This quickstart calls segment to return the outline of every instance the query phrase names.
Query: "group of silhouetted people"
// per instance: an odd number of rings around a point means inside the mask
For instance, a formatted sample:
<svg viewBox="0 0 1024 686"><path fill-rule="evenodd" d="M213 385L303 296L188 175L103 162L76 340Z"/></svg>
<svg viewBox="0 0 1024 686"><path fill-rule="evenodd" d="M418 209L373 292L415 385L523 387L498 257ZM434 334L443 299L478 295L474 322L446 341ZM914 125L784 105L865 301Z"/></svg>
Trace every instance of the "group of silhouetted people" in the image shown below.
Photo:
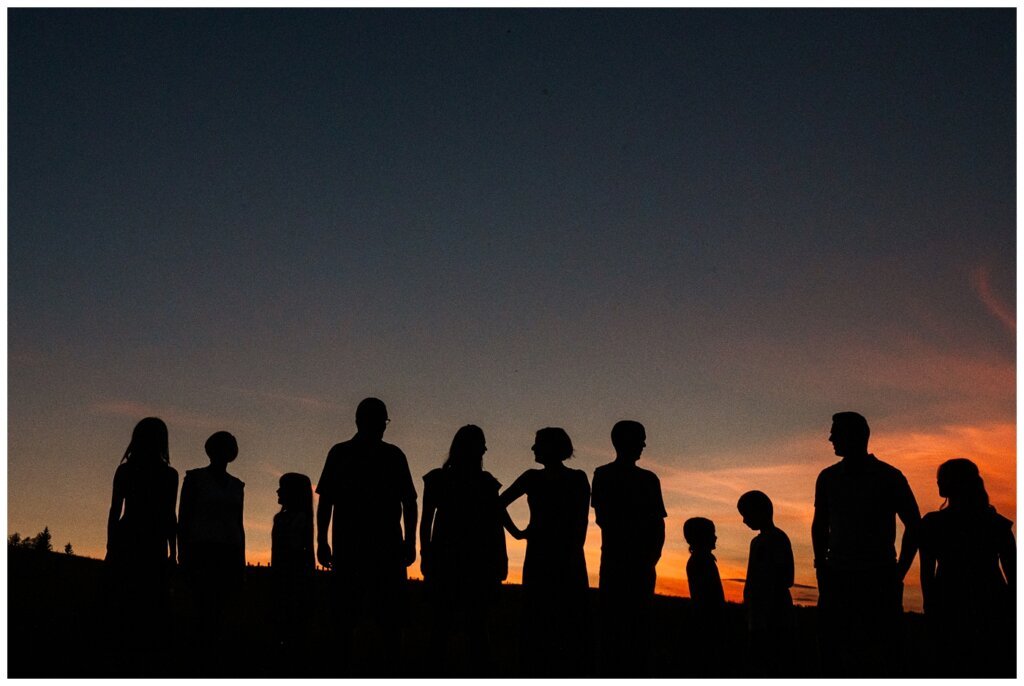
<svg viewBox="0 0 1024 686"><path fill-rule="evenodd" d="M584 472L566 467L574 446L563 428L539 429L532 450L541 468L527 470L506 489L482 466L487 443L482 429L470 424L457 430L444 464L424 476L419 558L430 615L428 674L453 672L447 657L451 639L458 635L469 647L461 659L468 674L497 674L488 619L508 570L505 533L526 541L520 642L521 672L531 676L573 676L595 662L604 676L647 675L657 563L664 545L666 512L657 475L636 465L647 442L643 424L625 419L611 429L616 460L595 470L592 485ZM841 461L823 470L816 483L812 536L819 593L818 631L822 673L831 676L898 676L903 580L919 548L925 612L948 675L1014 674L1015 544L1010 521L994 512L976 466L966 458L944 462L938 472L939 493L947 504L922 518L903 473L867 452L869 426L861 414L834 414L830 439ZM280 645L297 646L308 640L305 608L312 604L314 558L332 572L332 612L337 632L333 658L344 671L356 644L371 665L394 659L387 645L402 633L408 566L416 559L417 493L404 452L382 439L390 419L383 401L367 397L356 409L356 435L330 449L316 489L319 499L314 522L311 480L297 472L282 475L272 533L273 617ZM234 436L217 431L205 443L210 466L186 472L176 517L178 475L169 464L167 428L161 420L147 417L138 424L115 476L108 528L108 558L120 600L117 607L126 627L147 626L159 636L171 567L178 561L196 599L196 649L214 654L222 638L225 617L239 597L244 572L243 483L225 469L239 452ZM736 504L743 523L758 533L751 541L743 598L746 611L749 661L756 676L784 676L793 672L795 626L793 606L794 560L789 537L775 525L772 500L761 491L749 491ZM692 603L691 653L697 672L709 677L721 673L726 603L713 551L717 540L713 521L693 516L682 529L691 554L686 569ZM597 618L589 616L584 548L591 505L602 534ZM520 529L506 509L525 495L530 523ZM600 627L597 654L587 638L592 620ZM897 516L905 526L899 557L895 548Z"/></svg>

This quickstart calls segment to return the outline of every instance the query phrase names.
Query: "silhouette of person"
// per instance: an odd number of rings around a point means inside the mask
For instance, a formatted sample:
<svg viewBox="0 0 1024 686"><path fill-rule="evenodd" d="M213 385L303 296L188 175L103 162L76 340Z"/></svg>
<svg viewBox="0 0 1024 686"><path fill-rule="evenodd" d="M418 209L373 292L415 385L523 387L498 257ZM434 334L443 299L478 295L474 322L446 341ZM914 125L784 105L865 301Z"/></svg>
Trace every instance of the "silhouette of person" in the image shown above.
<svg viewBox="0 0 1024 686"><path fill-rule="evenodd" d="M660 558L665 537L665 511L659 478L653 473L636 465L646 444L646 434L643 425L636 421L624 420L616 423L610 434L616 453L615 461L597 468L594 472L591 501L602 536L599 584L602 636L601 653L603 676L637 677L646 675L650 632L650 614L656 580L656 564Z"/></svg>
<svg viewBox="0 0 1024 686"><path fill-rule="evenodd" d="M382 652L386 645L400 639L404 591L407 579L407 567L414 561L417 514L417 495L404 453L397 447L382 440L389 421L386 405L378 398L366 398L356 407L356 432L352 439L335 445L329 451L316 491L319 495L317 514L317 556L319 563L333 571L335 592L334 609L339 636L340 660L349 664L354 629L358 622L370 622L377 635L364 631L368 644L367 659L371 673L379 676L384 668L393 667L393 658Z"/></svg>
<svg viewBox="0 0 1024 686"><path fill-rule="evenodd" d="M939 495L947 499L939 511L928 513L922 518L920 538L921 578L925 614L935 633L939 674L950 677L1012 677L1015 673L1015 543L1011 521L998 514L990 504L983 480L976 465L966 458L944 461L937 473Z"/></svg>
<svg viewBox="0 0 1024 686"><path fill-rule="evenodd" d="M177 558L175 509L178 487L178 473L169 464L168 429L160 418L146 417L135 426L130 442L114 475L111 505L108 518L106 559L110 574L111 609L116 626L111 629L122 635L122 641L158 640L167 636L169 573Z"/></svg>
<svg viewBox="0 0 1024 686"><path fill-rule="evenodd" d="M573 444L564 429L548 427L538 431L532 448L536 460L544 468L527 470L499 497L504 508L526 494L529 511L529 525L523 531L506 515L505 526L516 539L527 541L523 572L524 607L523 636L521 651L524 666L531 676L579 676L586 667L587 591L589 585L583 548L587 532L590 489L585 472L565 467L564 462L573 455Z"/></svg>
<svg viewBox="0 0 1024 686"><path fill-rule="evenodd" d="M445 669L448 644L454 634L462 632L468 640L469 650L464 661L472 674L477 675L493 667L489 660L491 649L488 627L488 612L502 581L506 578L508 566L502 510L498 498L500 483L489 473L483 470L482 459L487 448L483 431L475 425L465 425L456 432L443 466L424 475L423 510L420 526L421 567L435 622L431 632L431 658L434 668L450 676L452 669Z"/></svg>
<svg viewBox="0 0 1024 686"><path fill-rule="evenodd" d="M760 491L748 491L738 499L737 508L747 526L760 533L751 540L744 590L744 603L746 607L751 671L758 676L780 677L786 674L793 629L792 598L789 590L794 581L794 561L791 543L785 532L775 526L773 516L773 504L767 495Z"/></svg>
<svg viewBox="0 0 1024 686"><path fill-rule="evenodd" d="M306 630L312 578L314 567L312 485L308 476L297 473L286 473L280 477L277 493L281 510L274 516L272 531L271 567L274 590L274 617L279 645L289 654L297 652L308 638Z"/></svg>
<svg viewBox="0 0 1024 686"><path fill-rule="evenodd" d="M178 534L179 556L182 568L191 584L197 611L198 658L210 668L223 667L220 650L228 639L224 629L228 614L235 611L244 577L245 563L245 540L243 520L244 483L227 472L227 465L236 459L238 452L237 440L227 431L217 431L208 438L204 447L210 463L207 467L188 470L182 483Z"/></svg>
<svg viewBox="0 0 1024 686"><path fill-rule="evenodd" d="M712 551L716 548L717 538L714 523L705 517L696 517L685 520L682 533L689 547L690 557L685 566L693 614L693 621L690 627L688 644L691 652L691 662L695 675L704 677L720 675L721 666L721 646L724 640L725 628L725 598L717 563Z"/></svg>
<svg viewBox="0 0 1024 686"><path fill-rule="evenodd" d="M903 580L917 552L916 536L920 518L918 506L905 476L897 469L867 452L870 430L864 417L854 412L835 413L829 439L841 461L822 470L816 482L812 536L819 593L818 609L819 643L824 671L831 676L893 676L899 671ZM895 548L897 515L905 527L898 560Z"/></svg>

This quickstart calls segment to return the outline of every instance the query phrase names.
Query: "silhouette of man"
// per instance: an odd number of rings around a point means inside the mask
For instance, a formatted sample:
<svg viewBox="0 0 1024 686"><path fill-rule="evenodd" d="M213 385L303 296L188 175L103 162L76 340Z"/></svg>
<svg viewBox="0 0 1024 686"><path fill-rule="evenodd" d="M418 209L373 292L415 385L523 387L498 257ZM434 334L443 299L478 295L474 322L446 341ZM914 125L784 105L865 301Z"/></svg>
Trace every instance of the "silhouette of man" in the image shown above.
<svg viewBox="0 0 1024 686"><path fill-rule="evenodd" d="M366 398L357 406L356 417L357 432L351 440L332 446L315 492L319 494L317 513L317 559L323 566L333 570L336 590L335 605L341 636L343 661L348 657L354 626L358 621L376 619L381 635L376 646L371 644L371 661L386 659L383 654L377 655L376 650L398 639L402 595L406 584L406 568L415 560L415 539L417 518L416 493L405 454L398 448L381 440L389 421L386 405L377 398ZM370 666L378 676L384 664ZM328 528L332 526L331 544L328 541Z"/></svg>
<svg viewBox="0 0 1024 686"><path fill-rule="evenodd" d="M646 675L650 627L650 611L656 580L655 566L661 555L665 537L665 511L659 478L653 473L636 465L646 444L646 434L643 425L636 421L624 420L615 424L610 437L616 452L616 461L597 468L594 473L591 500L602 535L599 589L602 620L602 668L605 676L636 677Z"/></svg>
<svg viewBox="0 0 1024 686"><path fill-rule="evenodd" d="M821 471L816 483L812 537L819 592L819 643L825 674L840 676L890 676L896 673L900 653L899 632L902 609L903 580L917 552L916 536L921 513L905 476L897 469L879 460L867 450L870 431L865 417L853 412L842 412L834 415L829 439L841 461ZM898 560L895 548L897 515L905 527Z"/></svg>

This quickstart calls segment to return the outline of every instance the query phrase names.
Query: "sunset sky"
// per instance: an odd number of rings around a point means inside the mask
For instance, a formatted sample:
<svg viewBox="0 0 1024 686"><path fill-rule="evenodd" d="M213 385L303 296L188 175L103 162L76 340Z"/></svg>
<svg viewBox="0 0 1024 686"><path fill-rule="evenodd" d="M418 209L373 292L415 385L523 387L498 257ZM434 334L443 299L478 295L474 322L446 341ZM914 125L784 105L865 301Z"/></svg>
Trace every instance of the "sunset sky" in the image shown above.
<svg viewBox="0 0 1024 686"><path fill-rule="evenodd" d="M544 426L564 426L577 446L571 466L591 473L613 456L608 432L619 418L644 422L649 444L640 464L659 473L670 518L658 590L686 596L684 519L700 515L717 522L721 577L742 580L750 537L734 507L741 492L765 490L794 545L798 584L813 586L810 526L815 475L836 459L827 440L831 413L854 409L869 418L873 453L905 471L923 512L939 508L934 469L956 455L977 461L999 512L1016 519L1015 268L1015 10L301 11L8 10L8 14L8 531L30 535L49 525L56 544L102 558L112 477L137 420L155 414L169 425L172 465L180 472L207 464L202 443L216 429L234 433L241 453L229 470L246 482L247 559L267 563L279 474L298 470L317 480L329 447L353 435L355 404L371 394L387 402L392 421L385 439L404 449L419 490L425 473L442 463L455 430L475 422L487 435L485 467L506 486L532 465L533 432ZM586 545L595 586L601 533L592 523ZM920 609L917 565L908 578L907 609ZM511 580L518 582L524 548L510 538ZM796 588L797 602L814 602L814 588ZM743 584L726 581L727 597L739 599ZM525 501L512 514L526 523Z"/></svg>

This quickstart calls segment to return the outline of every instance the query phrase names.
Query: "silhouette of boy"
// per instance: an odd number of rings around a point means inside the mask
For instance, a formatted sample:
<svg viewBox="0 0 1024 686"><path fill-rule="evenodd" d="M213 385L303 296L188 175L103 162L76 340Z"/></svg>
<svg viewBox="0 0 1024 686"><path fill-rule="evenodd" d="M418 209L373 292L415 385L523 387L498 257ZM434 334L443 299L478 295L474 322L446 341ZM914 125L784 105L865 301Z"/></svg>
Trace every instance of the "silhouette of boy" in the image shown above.
<svg viewBox="0 0 1024 686"><path fill-rule="evenodd" d="M870 430L864 417L854 412L842 412L834 415L829 439L841 461L821 471L816 483L812 537L818 583L819 643L825 674L840 676L895 676L898 666L903 580L917 552L916 538L920 515L917 503L905 477L898 469L879 460L867 450ZM895 548L897 515L905 528L898 560Z"/></svg>
<svg viewBox="0 0 1024 686"><path fill-rule="evenodd" d="M683 528L684 537L689 546L690 556L686 566L687 577L694 620L689 628L691 656L690 662L697 676L720 675L720 647L725 638L725 599L719 571L712 551L716 548L717 537L714 524L711 520L701 517L686 519Z"/></svg>
<svg viewBox="0 0 1024 686"><path fill-rule="evenodd" d="M319 499L317 511L317 560L325 567L332 569L335 578L337 618L340 624L343 659L347 657L355 622L371 617L378 620L384 633L380 645L397 638L401 596L407 580L407 568L415 559L415 541L417 517L417 495L404 453L397 447L381 440L390 420L385 404L377 398L367 398L359 403L356 412L357 431L353 438L331 447L316 489ZM379 675L382 665L370 666ZM386 660L382 654L371 659ZM328 528L332 531L329 544Z"/></svg>
<svg viewBox="0 0 1024 686"><path fill-rule="evenodd" d="M638 467L636 463L646 445L646 434L643 425L636 421L624 420L614 425L610 436L617 455L615 461L597 468L594 472L591 501L602 536L599 588L602 619L602 665L605 676L642 676L646 673L650 628L650 606L653 599L656 579L656 564L660 558L665 536L664 519L667 515L662 498L660 481L654 473Z"/></svg>
<svg viewBox="0 0 1024 686"><path fill-rule="evenodd" d="M238 446L235 437L224 430L211 435L205 443L205 450L210 462L209 466L187 471L182 485L179 512L178 548L180 564L191 582L199 615L198 637L206 650L209 642L227 639L222 630L226 614L231 610L241 589L245 567L245 539L243 523L244 483L227 472L227 465L238 456ZM210 660L219 659L212 653L205 657Z"/></svg>
<svg viewBox="0 0 1024 686"><path fill-rule="evenodd" d="M759 676L782 676L791 637L792 599L789 590L794 580L794 562L791 544L787 535L773 524L773 504L767 495L759 491L749 491L740 497L737 506L745 525L760 533L751 540L744 591L744 602L747 612L752 672Z"/></svg>

